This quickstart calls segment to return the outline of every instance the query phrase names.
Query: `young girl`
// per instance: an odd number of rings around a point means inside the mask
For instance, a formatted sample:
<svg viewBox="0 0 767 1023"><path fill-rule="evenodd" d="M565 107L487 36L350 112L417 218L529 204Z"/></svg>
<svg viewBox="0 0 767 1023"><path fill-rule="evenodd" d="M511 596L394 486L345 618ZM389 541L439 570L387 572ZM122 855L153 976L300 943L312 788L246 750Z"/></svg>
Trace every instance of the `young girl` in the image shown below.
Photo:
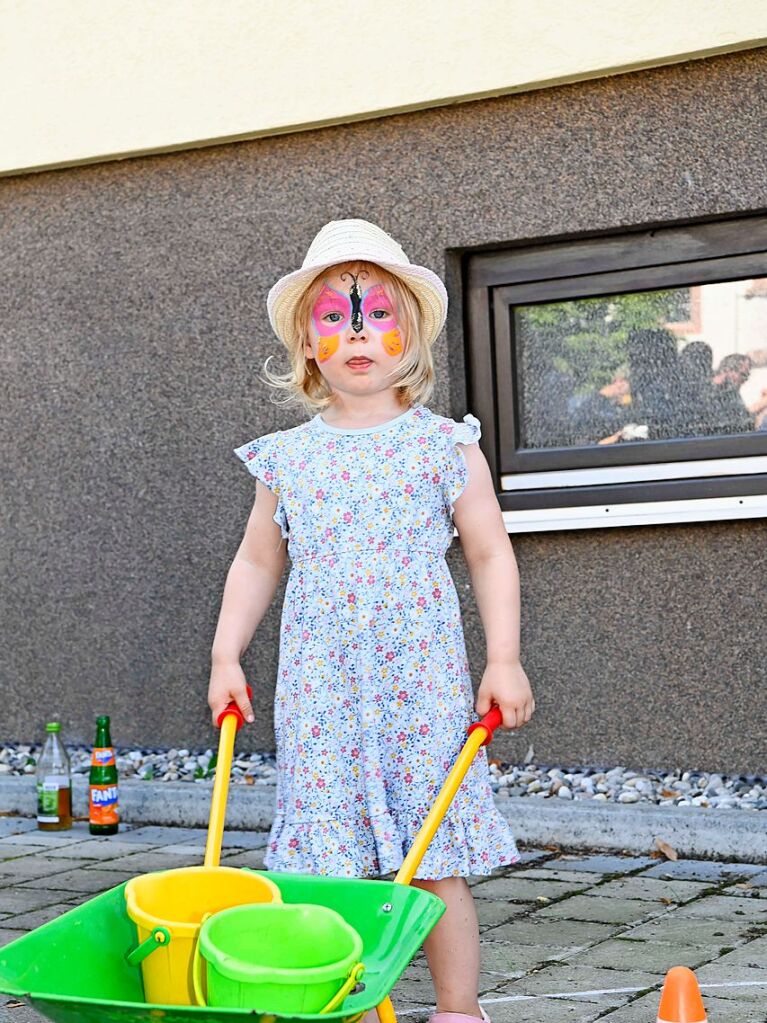
<svg viewBox="0 0 767 1023"><path fill-rule="evenodd" d="M314 240L300 269L277 281L266 301L272 327L290 354L291 371L268 380L316 415L299 426L260 437L235 450L257 482L255 503L227 578L213 649L209 701L214 720L232 698L253 721L240 660L274 595L286 563L285 538L292 563L283 604L274 718L277 749L277 808L266 859L269 869L353 877L377 876L397 871L463 742L475 708L481 716L497 702L506 728L519 728L531 719L535 703L519 656L519 588L517 568L486 461L479 448L480 423L470 414L460 423L433 413L425 404L433 389L431 347L444 325L448 300L442 281L428 269L411 264L400 246L377 226L358 219L327 223ZM466 876L487 874L520 858L513 835L493 801L484 749L469 770L413 881L440 896L448 908L424 945L438 1000L434 1023L474 1023L485 1016L478 1003L479 943L477 919ZM456 524L487 639L487 662L474 706L457 593L445 559Z"/></svg>

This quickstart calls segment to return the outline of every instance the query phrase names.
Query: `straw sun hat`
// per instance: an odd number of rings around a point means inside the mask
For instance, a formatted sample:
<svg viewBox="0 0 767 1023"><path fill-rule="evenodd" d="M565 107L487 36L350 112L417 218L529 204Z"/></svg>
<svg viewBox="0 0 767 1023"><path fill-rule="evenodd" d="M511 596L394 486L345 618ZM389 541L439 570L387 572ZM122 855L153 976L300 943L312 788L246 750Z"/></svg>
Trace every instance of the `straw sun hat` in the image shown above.
<svg viewBox="0 0 767 1023"><path fill-rule="evenodd" d="M294 328L294 310L302 294L314 278L324 269L336 264L363 260L379 265L401 279L415 294L421 308L426 339L430 345L436 340L445 322L448 300L446 290L440 278L429 269L411 263L399 244L379 227L360 218L328 222L312 241L301 268L284 276L274 284L267 297L267 308L271 325L283 344L289 345Z"/></svg>

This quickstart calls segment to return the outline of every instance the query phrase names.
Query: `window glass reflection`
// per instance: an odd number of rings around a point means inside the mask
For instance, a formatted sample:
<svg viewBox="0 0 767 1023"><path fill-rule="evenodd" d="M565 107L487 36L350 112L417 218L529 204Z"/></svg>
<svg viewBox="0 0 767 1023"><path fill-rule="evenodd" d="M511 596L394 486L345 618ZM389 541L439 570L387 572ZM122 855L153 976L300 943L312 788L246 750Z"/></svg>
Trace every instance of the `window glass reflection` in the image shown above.
<svg viewBox="0 0 767 1023"><path fill-rule="evenodd" d="M543 448L624 443L660 439L737 434L767 429L767 277L756 279L516 307L514 313L522 448Z"/></svg>

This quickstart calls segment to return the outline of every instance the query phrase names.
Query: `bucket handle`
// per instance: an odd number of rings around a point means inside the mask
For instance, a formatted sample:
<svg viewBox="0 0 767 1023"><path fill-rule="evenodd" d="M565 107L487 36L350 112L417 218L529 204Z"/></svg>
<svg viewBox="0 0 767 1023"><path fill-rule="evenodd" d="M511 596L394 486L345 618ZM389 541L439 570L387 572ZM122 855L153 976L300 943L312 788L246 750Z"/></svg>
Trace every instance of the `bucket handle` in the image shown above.
<svg viewBox="0 0 767 1023"><path fill-rule="evenodd" d="M171 940L171 935L168 929L160 926L154 928L149 936L135 948L124 955L127 963L132 966L138 965L159 947L167 946Z"/></svg>
<svg viewBox="0 0 767 1023"><path fill-rule="evenodd" d="M196 1005L203 1007L207 1006L202 984L202 957L200 951L200 936L203 924L213 913L203 914L194 945L192 964L192 979L193 989Z"/></svg>
<svg viewBox="0 0 767 1023"><path fill-rule="evenodd" d="M195 945L193 955L192 977L195 1000L197 1005L203 1007L207 1005L202 988L202 975L201 977L202 958L199 949L199 938Z"/></svg>
<svg viewBox="0 0 767 1023"><path fill-rule="evenodd" d="M364 964L360 962L355 964L351 969L346 980L341 988L320 1012L319 1015L323 1015L331 1012L338 1008L347 996L359 982L365 970Z"/></svg>

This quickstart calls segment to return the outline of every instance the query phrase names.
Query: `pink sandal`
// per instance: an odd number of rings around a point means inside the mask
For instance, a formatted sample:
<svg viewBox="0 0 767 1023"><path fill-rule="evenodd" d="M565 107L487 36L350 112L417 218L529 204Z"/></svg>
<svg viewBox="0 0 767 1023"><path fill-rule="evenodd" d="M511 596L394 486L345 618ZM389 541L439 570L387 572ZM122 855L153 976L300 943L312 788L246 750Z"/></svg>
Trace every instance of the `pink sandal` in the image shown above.
<svg viewBox="0 0 767 1023"><path fill-rule="evenodd" d="M451 1012L439 1012L432 1014L429 1018L429 1023L477 1023L478 1017L467 1014ZM480 1007L482 1023L491 1023L490 1019L481 1005Z"/></svg>

